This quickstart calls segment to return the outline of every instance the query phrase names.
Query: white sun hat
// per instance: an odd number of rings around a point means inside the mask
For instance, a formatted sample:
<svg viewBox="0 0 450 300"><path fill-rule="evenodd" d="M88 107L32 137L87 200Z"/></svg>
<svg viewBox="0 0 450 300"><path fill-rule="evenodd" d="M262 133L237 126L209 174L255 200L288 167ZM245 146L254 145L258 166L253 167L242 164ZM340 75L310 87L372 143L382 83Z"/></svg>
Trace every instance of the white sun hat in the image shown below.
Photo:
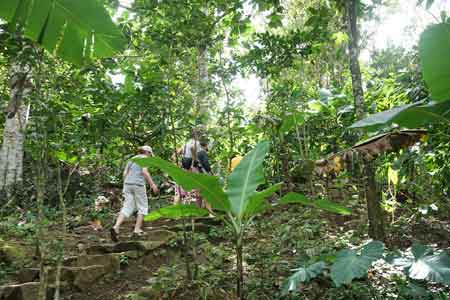
<svg viewBox="0 0 450 300"><path fill-rule="evenodd" d="M146 145L139 147L140 150L153 154L152 148L150 146Z"/></svg>

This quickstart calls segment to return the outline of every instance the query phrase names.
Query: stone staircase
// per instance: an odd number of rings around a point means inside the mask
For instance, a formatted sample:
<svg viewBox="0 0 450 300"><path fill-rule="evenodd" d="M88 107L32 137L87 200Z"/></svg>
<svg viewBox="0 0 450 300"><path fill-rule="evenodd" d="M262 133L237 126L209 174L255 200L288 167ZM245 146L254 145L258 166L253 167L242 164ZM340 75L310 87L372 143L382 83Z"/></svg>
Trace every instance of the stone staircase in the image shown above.
<svg viewBox="0 0 450 300"><path fill-rule="evenodd" d="M60 278L62 290L75 290L79 292L89 289L103 278L109 276L123 272L121 264L123 258L134 260L142 259L143 264L151 264L150 259L160 265L166 260L153 254L166 245L175 238L177 231L183 230L183 226L180 222L168 221L161 221L144 228L148 234L138 240L134 240L122 234L119 243L111 243L106 230L93 236L91 230L87 229L75 230L75 237L71 245L65 247L72 247L70 255L64 259ZM32 267L22 269L17 272L15 283L0 287L0 300L36 300L39 288L40 272L39 268ZM49 286L47 294L49 300L53 298L56 267L49 267L47 275ZM204 218L196 221L195 229L203 232L208 231L211 226L217 224L215 220ZM131 232L131 224L123 228L122 232ZM90 235L85 235L88 230ZM79 235L79 241L75 240ZM75 245L77 249L73 249Z"/></svg>

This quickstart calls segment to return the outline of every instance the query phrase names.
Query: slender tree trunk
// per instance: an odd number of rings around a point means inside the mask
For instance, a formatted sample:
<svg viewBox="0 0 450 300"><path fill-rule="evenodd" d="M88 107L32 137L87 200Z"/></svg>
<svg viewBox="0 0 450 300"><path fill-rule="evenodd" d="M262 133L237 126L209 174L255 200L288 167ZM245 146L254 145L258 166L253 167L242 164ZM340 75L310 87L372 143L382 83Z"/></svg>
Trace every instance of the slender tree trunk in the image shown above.
<svg viewBox="0 0 450 300"><path fill-rule="evenodd" d="M357 14L358 0L346 0L346 6L347 24L348 28L347 28L349 39L350 39L348 47L349 53L349 61L352 80L352 86L354 99L354 103L356 116L358 120L362 119L364 116L364 95L362 83L362 79L359 61L359 56L360 52L359 45L359 34L357 20Z"/></svg>
<svg viewBox="0 0 450 300"><path fill-rule="evenodd" d="M210 107L207 94L208 73L207 46L205 46L199 48L198 63L199 85L199 93L198 98L196 102L196 108L199 119L206 121L209 116L209 109Z"/></svg>
<svg viewBox="0 0 450 300"><path fill-rule="evenodd" d="M6 117L4 130L2 147L0 151L0 191L7 190L16 185L21 183L23 179L23 150L25 138L25 133L30 107L24 104L24 99L31 93L31 86L28 72L24 66L18 65L14 65L11 69L12 74L10 82L11 98L9 103L5 111Z"/></svg>
<svg viewBox="0 0 450 300"><path fill-rule="evenodd" d="M243 247L241 238L238 238L238 240L236 243L236 260L237 266L236 264L237 270L237 295L238 299L243 300L245 299L243 291L243 284L244 280L243 271Z"/></svg>
<svg viewBox="0 0 450 300"><path fill-rule="evenodd" d="M366 196L368 212L369 226L369 235L372 239L382 241L385 239L384 221L384 217L382 208L380 204L381 198L381 193L377 186L375 175L375 171L374 162L366 162L364 167L367 182L366 185Z"/></svg>
<svg viewBox="0 0 450 300"><path fill-rule="evenodd" d="M235 141L232 128L231 121L231 99L228 90L227 86L223 77L222 78L222 84L224 88L226 99L226 110L227 126L229 138L229 153L227 163L228 166L231 166L231 162L233 158Z"/></svg>

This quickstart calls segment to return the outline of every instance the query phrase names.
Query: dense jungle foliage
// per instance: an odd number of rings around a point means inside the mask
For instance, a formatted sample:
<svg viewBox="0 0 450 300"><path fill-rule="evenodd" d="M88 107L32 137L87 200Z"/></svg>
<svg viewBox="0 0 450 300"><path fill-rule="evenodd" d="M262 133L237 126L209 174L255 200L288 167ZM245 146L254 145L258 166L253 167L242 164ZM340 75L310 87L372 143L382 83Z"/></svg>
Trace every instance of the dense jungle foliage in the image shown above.
<svg viewBox="0 0 450 300"><path fill-rule="evenodd" d="M183 1L127 0L0 0L0 134L3 138L0 153L0 299L111 299L134 300L159 299L391 299L450 299L450 6L446 0L187 0ZM138 200L137 192L129 196L130 184L124 181L132 168L147 168L152 180L147 190L149 213L135 216L127 219L119 233L116 220L124 212L124 196ZM212 170L206 174L195 173L200 148L192 147L192 167L182 169L189 139L207 151ZM384 42L378 37L409 23L399 40ZM140 216L144 218L143 232L137 231ZM396 22L384 26L394 15Z"/></svg>

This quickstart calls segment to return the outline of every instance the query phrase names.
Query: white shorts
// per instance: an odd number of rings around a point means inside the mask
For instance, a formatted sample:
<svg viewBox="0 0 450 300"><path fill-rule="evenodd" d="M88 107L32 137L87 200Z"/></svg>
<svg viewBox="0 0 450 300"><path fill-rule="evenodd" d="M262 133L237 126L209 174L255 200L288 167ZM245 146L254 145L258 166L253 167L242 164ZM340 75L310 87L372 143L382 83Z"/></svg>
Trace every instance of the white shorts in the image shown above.
<svg viewBox="0 0 450 300"><path fill-rule="evenodd" d="M139 215L148 215L148 200L146 192L146 186L130 185L125 184L123 190L123 195L125 199L121 212L126 218L130 217L137 210Z"/></svg>

